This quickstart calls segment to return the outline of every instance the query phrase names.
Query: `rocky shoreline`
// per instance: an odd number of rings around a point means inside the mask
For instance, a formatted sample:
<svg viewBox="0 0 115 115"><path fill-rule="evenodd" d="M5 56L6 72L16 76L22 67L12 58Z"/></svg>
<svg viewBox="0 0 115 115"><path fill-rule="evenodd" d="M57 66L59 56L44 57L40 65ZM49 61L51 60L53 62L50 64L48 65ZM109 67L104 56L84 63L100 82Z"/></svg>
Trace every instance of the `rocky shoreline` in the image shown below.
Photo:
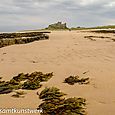
<svg viewBox="0 0 115 115"><path fill-rule="evenodd" d="M26 32L22 33L1 33L0 36L0 48L11 45L18 44L24 44L29 43L35 41L49 39L49 36L45 33L51 33L49 32Z"/></svg>

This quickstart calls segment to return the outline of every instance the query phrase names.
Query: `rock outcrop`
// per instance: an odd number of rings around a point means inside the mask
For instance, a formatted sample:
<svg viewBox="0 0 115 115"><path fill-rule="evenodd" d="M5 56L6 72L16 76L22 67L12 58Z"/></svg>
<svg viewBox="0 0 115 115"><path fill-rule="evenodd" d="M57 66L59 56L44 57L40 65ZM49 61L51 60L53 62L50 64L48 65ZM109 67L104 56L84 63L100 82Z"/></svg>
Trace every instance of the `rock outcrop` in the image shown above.
<svg viewBox="0 0 115 115"><path fill-rule="evenodd" d="M17 44L24 44L39 40L49 39L49 36L46 34L44 33L50 33L48 32L24 32L22 33L1 33L0 36L0 48L3 47L10 45Z"/></svg>

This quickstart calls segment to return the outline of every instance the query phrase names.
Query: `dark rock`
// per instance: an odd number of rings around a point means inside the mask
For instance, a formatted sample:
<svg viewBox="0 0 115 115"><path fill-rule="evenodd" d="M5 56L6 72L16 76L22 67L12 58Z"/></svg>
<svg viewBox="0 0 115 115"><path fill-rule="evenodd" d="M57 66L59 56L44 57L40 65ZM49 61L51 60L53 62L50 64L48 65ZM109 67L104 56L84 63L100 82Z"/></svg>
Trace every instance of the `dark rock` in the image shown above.
<svg viewBox="0 0 115 115"><path fill-rule="evenodd" d="M43 33L49 33L47 32L28 32L26 33L4 33L0 34L0 48L3 47L10 45L19 44L24 44L36 41L41 40L49 39L49 36L46 34Z"/></svg>

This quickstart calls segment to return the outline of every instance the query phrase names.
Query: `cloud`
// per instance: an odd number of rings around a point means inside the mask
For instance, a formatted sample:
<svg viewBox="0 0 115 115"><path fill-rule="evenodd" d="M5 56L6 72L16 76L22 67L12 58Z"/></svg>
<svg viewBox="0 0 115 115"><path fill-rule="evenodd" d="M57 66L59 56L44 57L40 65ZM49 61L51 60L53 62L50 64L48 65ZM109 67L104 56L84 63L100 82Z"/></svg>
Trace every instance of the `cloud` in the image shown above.
<svg viewBox="0 0 115 115"><path fill-rule="evenodd" d="M68 23L68 26L74 26L72 27L81 26L93 26L104 25L113 24L115 23L114 18L115 20L115 14L114 16L115 8L114 10L115 5L115 1L113 0L2 0L0 4L0 31L15 31L23 29L34 29L46 27L48 24L53 23L59 21L63 21Z"/></svg>

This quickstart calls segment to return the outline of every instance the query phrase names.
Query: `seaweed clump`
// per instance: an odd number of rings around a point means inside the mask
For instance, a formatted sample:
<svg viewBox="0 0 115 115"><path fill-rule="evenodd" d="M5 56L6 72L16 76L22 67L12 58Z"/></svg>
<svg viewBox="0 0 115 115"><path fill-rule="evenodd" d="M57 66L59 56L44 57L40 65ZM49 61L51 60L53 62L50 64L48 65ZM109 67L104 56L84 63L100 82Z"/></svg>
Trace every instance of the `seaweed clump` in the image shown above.
<svg viewBox="0 0 115 115"><path fill-rule="evenodd" d="M115 39L110 39L114 42L115 42Z"/></svg>
<svg viewBox="0 0 115 115"><path fill-rule="evenodd" d="M0 94L7 94L12 92L13 90L12 86L8 83L10 82L0 81Z"/></svg>
<svg viewBox="0 0 115 115"><path fill-rule="evenodd" d="M27 94L23 91L16 91L15 94L12 95L12 97L19 98L24 98L24 94Z"/></svg>
<svg viewBox="0 0 115 115"><path fill-rule="evenodd" d="M53 75L53 73L48 73L44 74L41 72L35 72L31 73L29 76L28 74L28 78L26 82L24 82L23 86L22 84L22 89L25 89L32 90L40 88L42 85L41 86L40 82L45 82L49 80Z"/></svg>
<svg viewBox="0 0 115 115"><path fill-rule="evenodd" d="M89 78L81 78L77 75L78 76L71 76L67 78L65 78L64 83L68 83L70 85L74 85L76 83L81 84L79 85L85 84L89 84Z"/></svg>
<svg viewBox="0 0 115 115"><path fill-rule="evenodd" d="M1 81L0 79L0 94L6 94L12 92L14 90L23 89L30 90L34 90L40 88L42 86L41 82L45 82L49 80L51 77L52 79L53 73L48 73L44 74L41 72L34 72L30 74L27 74L21 73L16 76L15 76L9 81Z"/></svg>
<svg viewBox="0 0 115 115"><path fill-rule="evenodd" d="M42 109L44 111L40 114L43 115L84 115L86 114L85 110L86 100L83 98L75 98L77 97L65 99L63 96L67 95L62 92L59 92L61 91L57 88L53 87L49 88L46 88L40 93L39 98L43 100L43 103L40 104L38 108L38 109Z"/></svg>

